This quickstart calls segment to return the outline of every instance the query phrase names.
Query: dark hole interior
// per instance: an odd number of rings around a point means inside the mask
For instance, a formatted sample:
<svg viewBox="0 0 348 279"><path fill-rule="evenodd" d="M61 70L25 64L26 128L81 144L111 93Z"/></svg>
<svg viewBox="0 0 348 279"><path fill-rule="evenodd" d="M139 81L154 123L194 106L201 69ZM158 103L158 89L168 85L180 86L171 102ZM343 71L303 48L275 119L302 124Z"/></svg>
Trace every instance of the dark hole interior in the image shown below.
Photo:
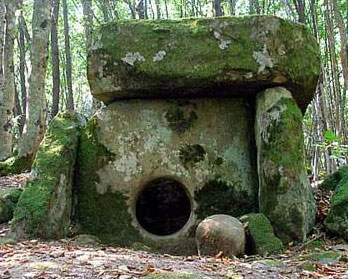
<svg viewBox="0 0 348 279"><path fill-rule="evenodd" d="M153 181L148 184L141 193L136 203L136 216L139 223L146 231L156 235L163 236L172 234L180 230L185 225L189 218L191 213L191 205L190 200L181 183L172 179L165 178L161 178Z"/></svg>

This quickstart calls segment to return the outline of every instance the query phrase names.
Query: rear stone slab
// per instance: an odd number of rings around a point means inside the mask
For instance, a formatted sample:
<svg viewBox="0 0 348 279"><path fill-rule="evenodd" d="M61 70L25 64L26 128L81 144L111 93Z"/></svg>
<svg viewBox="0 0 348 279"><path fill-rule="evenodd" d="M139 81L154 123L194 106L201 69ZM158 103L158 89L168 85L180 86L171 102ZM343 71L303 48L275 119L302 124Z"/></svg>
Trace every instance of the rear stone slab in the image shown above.
<svg viewBox="0 0 348 279"><path fill-rule="evenodd" d="M256 114L255 133L258 157L259 197L260 212L265 214L275 228L276 235L285 243L295 240L301 241L305 239L310 230L313 226L315 217L315 203L313 195L306 172L304 146L302 127L302 114L290 92L283 87L272 88L264 91L257 96L256 109Z"/></svg>
<svg viewBox="0 0 348 279"><path fill-rule="evenodd" d="M317 43L305 26L272 16L247 16L243 17L230 17L174 20L119 21L104 25L97 35L89 53L88 66L88 77L94 97L107 103L124 98L153 98L215 96L254 95L267 88L281 85L290 88L299 106L304 109L311 100L319 74L319 51Z"/></svg>

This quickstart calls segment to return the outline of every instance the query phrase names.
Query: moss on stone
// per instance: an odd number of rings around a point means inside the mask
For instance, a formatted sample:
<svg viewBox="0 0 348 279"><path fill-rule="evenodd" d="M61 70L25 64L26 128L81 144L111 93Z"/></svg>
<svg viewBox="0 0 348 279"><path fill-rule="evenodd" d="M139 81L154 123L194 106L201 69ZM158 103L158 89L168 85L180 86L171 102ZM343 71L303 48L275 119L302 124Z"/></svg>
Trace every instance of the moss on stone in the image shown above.
<svg viewBox="0 0 348 279"><path fill-rule="evenodd" d="M52 238L60 238L66 236L70 222L71 201L71 189L74 178L74 170L79 134L79 128L81 119L74 114L67 112L60 113L52 120L40 145L32 168L33 180L29 181L21 196L14 214L14 218L11 227L11 231L19 238L33 237Z"/></svg>
<svg viewBox="0 0 348 279"><path fill-rule="evenodd" d="M274 231L272 226L270 222L264 214L260 213L254 213L243 216L241 219L241 221L248 224L247 231L247 249L249 253L254 254L261 254L259 255L280 253L283 249L283 245L281 240L274 235Z"/></svg>
<svg viewBox="0 0 348 279"><path fill-rule="evenodd" d="M342 237L346 240L348 240L348 176L344 176L336 188L336 189L332 198L330 210L328 215L324 222L327 230Z"/></svg>
<svg viewBox="0 0 348 279"><path fill-rule="evenodd" d="M339 253L335 252L315 252L317 253L312 253L305 255L303 255L299 256L299 259L316 262L327 263L336 263L340 260L341 256Z"/></svg>
<svg viewBox="0 0 348 279"><path fill-rule="evenodd" d="M23 157L19 157L15 156L11 157L4 161L0 162L0 176L3 176L11 174L19 174L24 172L30 170L33 160L32 156Z"/></svg>
<svg viewBox="0 0 348 279"><path fill-rule="evenodd" d="M22 192L22 189L20 189L14 188L16 189L12 189L0 190L0 223L8 222L8 221L12 219L15 208L19 198Z"/></svg>
<svg viewBox="0 0 348 279"><path fill-rule="evenodd" d="M113 159L115 155L98 142L98 133L99 129L97 125L96 117L92 117L82 131L81 140L78 158L79 158L77 171L78 175L76 184L76 198L77 200L75 217L78 228L78 232L84 234L91 234L97 236L103 243L115 243L124 246L140 240L138 231L131 224L131 217L128 211L127 198L124 194L119 191L112 192L108 191L103 194L97 192L96 184L100 181L97 171Z"/></svg>
<svg viewBox="0 0 348 279"><path fill-rule="evenodd" d="M347 165L340 167L338 170L331 174L326 177L325 178L323 182L319 186L321 190L326 191L331 191L335 190L341 181L344 177L348 176L348 165Z"/></svg>
<svg viewBox="0 0 348 279"><path fill-rule="evenodd" d="M192 110L187 116L184 115L184 111L178 106L174 107L172 107L166 112L165 116L168 122L168 125L171 129L179 134L181 134L185 132L192 126L194 122L197 118L196 112Z"/></svg>
<svg viewBox="0 0 348 279"><path fill-rule="evenodd" d="M267 86L284 85L295 90L298 103L303 108L308 104L314 92L319 72L319 51L317 43L305 26L271 16L247 16L243 17L229 17L173 20L119 21L106 24L95 34L96 40L89 55L89 79L94 96L107 102L120 98L131 97L186 96L220 94L228 95L243 92L255 94ZM212 92L212 88L220 88Z"/></svg>
<svg viewBox="0 0 348 279"><path fill-rule="evenodd" d="M191 145L192 144L188 144L186 145L180 149L179 153L179 157L185 168L188 168L189 166L199 162L203 160L206 153L206 152L202 146L197 144Z"/></svg>
<svg viewBox="0 0 348 279"><path fill-rule="evenodd" d="M205 218L211 215L220 214L224 214L234 216L239 216L245 214L249 212L257 211L257 207L255 201L251 195L243 191L237 191L235 187L227 182L219 179L208 181L200 190L195 192L195 201L197 202L197 206L196 213L199 219L203 220Z"/></svg>

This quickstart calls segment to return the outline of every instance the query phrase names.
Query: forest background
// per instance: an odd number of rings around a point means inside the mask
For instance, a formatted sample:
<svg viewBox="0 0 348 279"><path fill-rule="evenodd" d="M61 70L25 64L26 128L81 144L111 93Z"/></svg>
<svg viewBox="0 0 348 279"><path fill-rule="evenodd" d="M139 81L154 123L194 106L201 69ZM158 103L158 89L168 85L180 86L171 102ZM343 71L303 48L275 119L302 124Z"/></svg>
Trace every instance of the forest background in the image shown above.
<svg viewBox="0 0 348 279"><path fill-rule="evenodd" d="M315 96L304 116L304 127L308 173L314 182L320 180L323 176L336 170L340 166L348 163L348 102L347 98L348 78L348 0L92 0L0 0L0 161L6 159L15 161L24 158L32 158L50 120L61 110L73 110L90 117L102 104L92 98L87 79L87 50L91 45L93 31L104 23L126 19L175 19L189 17L240 16L254 14L264 14L280 16L306 25L319 43L321 51L321 72Z"/></svg>

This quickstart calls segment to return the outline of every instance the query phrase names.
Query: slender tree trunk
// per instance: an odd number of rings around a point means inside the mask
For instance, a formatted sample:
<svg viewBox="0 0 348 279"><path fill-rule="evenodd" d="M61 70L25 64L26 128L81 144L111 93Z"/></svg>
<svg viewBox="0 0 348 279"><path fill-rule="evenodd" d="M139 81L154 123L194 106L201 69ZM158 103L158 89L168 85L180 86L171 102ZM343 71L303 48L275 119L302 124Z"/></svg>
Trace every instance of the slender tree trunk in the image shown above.
<svg viewBox="0 0 348 279"><path fill-rule="evenodd" d="M20 59L19 64L20 83L21 91L22 117L21 115L20 126L20 134L22 134L26 117L27 95L27 90L26 69L26 60L25 39L25 28L24 17L20 14L19 21L19 38L18 42Z"/></svg>
<svg viewBox="0 0 348 279"><path fill-rule="evenodd" d="M236 14L236 8L237 0L229 0L230 11L230 15L235 16Z"/></svg>
<svg viewBox="0 0 348 279"><path fill-rule="evenodd" d="M46 127L46 119L47 115L45 91L45 83L47 63L47 47L50 30L51 12L52 2L45 0L34 0L33 11L32 30L33 30L30 56L31 60L31 71L29 79L29 96L26 109L26 120L19 146L19 157L28 157L33 158L44 135Z"/></svg>
<svg viewBox="0 0 348 279"><path fill-rule="evenodd" d="M12 131L12 121L14 117L15 99L15 89L14 66L13 55L14 57L14 44L16 35L15 31L16 19L16 10L18 6L18 1L7 0L3 2L1 1L0 13L1 21L0 27L1 29L0 36L2 37L4 50L1 57L3 61L1 72L2 72L0 86L0 160L6 159L12 155L13 138ZM5 33L3 30L4 14L4 7L5 9Z"/></svg>
<svg viewBox="0 0 348 279"><path fill-rule="evenodd" d="M159 0L155 0L156 10L157 19L160 19L161 17L160 3Z"/></svg>
<svg viewBox="0 0 348 279"><path fill-rule="evenodd" d="M215 16L218 17L222 16L223 14L221 4L221 0L214 0L214 6Z"/></svg>
<svg viewBox="0 0 348 279"><path fill-rule="evenodd" d="M59 53L58 34L57 29L59 17L59 5L60 0L53 0L53 8L51 24L51 46L52 68L52 79L53 87L52 91L53 97L52 95L52 100L51 119L58 113L59 109L60 82L60 64Z"/></svg>
<svg viewBox="0 0 348 279"><path fill-rule="evenodd" d="M293 0L294 5L295 5L298 16L298 21L305 24L306 23L305 8L305 1L303 0Z"/></svg>
<svg viewBox="0 0 348 279"><path fill-rule="evenodd" d="M73 97L72 78L72 65L71 54L70 39L69 28L68 13L67 2L66 0L62 0L63 6L64 29L65 46L66 64L67 90L67 110L72 111L74 111L74 101Z"/></svg>
<svg viewBox="0 0 348 279"><path fill-rule="evenodd" d="M139 20L140 19L144 19L144 0L139 0L136 7L137 12Z"/></svg>

